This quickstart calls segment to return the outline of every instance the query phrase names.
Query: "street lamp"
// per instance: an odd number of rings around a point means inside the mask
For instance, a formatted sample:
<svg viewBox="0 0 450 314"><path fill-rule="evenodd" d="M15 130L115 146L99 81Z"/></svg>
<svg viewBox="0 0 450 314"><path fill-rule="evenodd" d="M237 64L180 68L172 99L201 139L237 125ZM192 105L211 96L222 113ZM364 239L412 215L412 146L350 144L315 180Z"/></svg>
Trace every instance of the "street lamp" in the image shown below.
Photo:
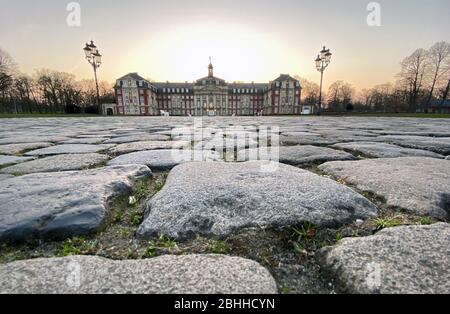
<svg viewBox="0 0 450 314"><path fill-rule="evenodd" d="M95 79L96 87L97 105L99 112L101 112L100 103L99 87L98 83L97 74L97 70L100 66L102 62L101 63L102 56L99 52L98 48L95 45L93 41L91 41L90 44L86 44L85 48L83 49L87 60L92 66L94 70Z"/></svg>
<svg viewBox="0 0 450 314"><path fill-rule="evenodd" d="M321 73L320 91L319 98L319 102L318 115L322 114L321 113L322 107L322 94L323 78L323 74L326 68L327 68L331 61L332 54L330 51L330 49L326 49L325 45L315 61L317 70Z"/></svg>

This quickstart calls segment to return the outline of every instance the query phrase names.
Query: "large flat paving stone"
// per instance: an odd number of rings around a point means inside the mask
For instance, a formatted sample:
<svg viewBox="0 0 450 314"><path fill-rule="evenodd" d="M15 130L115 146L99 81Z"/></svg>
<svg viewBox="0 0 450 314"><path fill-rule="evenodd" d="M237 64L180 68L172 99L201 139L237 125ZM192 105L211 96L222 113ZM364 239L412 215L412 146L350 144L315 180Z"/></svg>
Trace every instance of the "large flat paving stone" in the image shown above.
<svg viewBox="0 0 450 314"><path fill-rule="evenodd" d="M54 143L64 141L69 139L68 137L62 136L54 136L36 135L32 135L32 131L31 130L31 134L27 135L12 137L0 138L0 145L8 144L27 143L41 143L45 142L45 143L49 142Z"/></svg>
<svg viewBox="0 0 450 314"><path fill-rule="evenodd" d="M424 131L416 131L416 127L415 129L410 131L386 130L374 130L370 132L381 135L385 135L404 136L417 136L436 137L450 137L450 131L442 131L444 132L434 130ZM437 125L436 128L438 129Z"/></svg>
<svg viewBox="0 0 450 314"><path fill-rule="evenodd" d="M8 174L27 174L43 172L51 172L66 171L87 169L105 163L109 160L109 156L95 153L90 154L78 154L58 155L29 161L2 169L0 172Z"/></svg>
<svg viewBox="0 0 450 314"><path fill-rule="evenodd" d="M349 143L342 143L336 144L331 147L341 149L365 155L370 157L377 158L395 158L400 157L419 156L424 157L443 158L444 156L430 151L415 149L407 148L391 144L376 142L353 142Z"/></svg>
<svg viewBox="0 0 450 314"><path fill-rule="evenodd" d="M142 141L166 141L170 140L170 136L158 134L142 134L138 135L122 136L110 139L104 142L104 144L119 144L135 142Z"/></svg>
<svg viewBox="0 0 450 314"><path fill-rule="evenodd" d="M308 134L294 133L286 133L280 136L280 142L282 146L303 145L330 145L343 142L366 141L378 141L376 135L369 136L369 133L363 132L350 132L326 131L316 130L323 134L313 135L317 133Z"/></svg>
<svg viewBox="0 0 450 314"><path fill-rule="evenodd" d="M445 223L439 223L429 226L408 226L386 229L373 236L361 238L348 238L341 241L335 246L324 249L321 260L327 271L337 279L341 290L348 293L369 294L450 294L450 225Z"/></svg>
<svg viewBox="0 0 450 314"><path fill-rule="evenodd" d="M384 141L390 143L410 148L420 149L432 151L437 153L446 155L450 154L450 137L436 137L414 136L382 136L378 138Z"/></svg>
<svg viewBox="0 0 450 314"><path fill-rule="evenodd" d="M108 138L88 137L86 138L75 138L58 143L61 144L100 144L107 140L108 140Z"/></svg>
<svg viewBox="0 0 450 314"><path fill-rule="evenodd" d="M16 155L21 153L25 151L48 147L52 145L54 145L50 143L23 143L19 144L14 144L0 145L0 154L11 155Z"/></svg>
<svg viewBox="0 0 450 314"><path fill-rule="evenodd" d="M354 156L345 152L324 147L306 145L304 146L291 146L270 148L263 148L265 147L242 150L238 152L238 161L261 160L275 160L279 159L279 162L292 165L301 165L317 163L321 163L329 161L342 160L355 160Z"/></svg>
<svg viewBox="0 0 450 314"><path fill-rule="evenodd" d="M305 131L307 130L299 131L290 130L288 131L283 131L282 130L281 135L291 137L317 137L322 135L320 134L311 132Z"/></svg>
<svg viewBox="0 0 450 314"><path fill-rule="evenodd" d="M185 147L187 147L190 143L183 141L148 141L144 142L134 142L121 144L114 147L109 150L112 154L118 155L130 153L134 152L150 150L171 149L179 149Z"/></svg>
<svg viewBox="0 0 450 314"><path fill-rule="evenodd" d="M12 165L28 161L34 159L33 157L20 157L16 156L0 155L0 166Z"/></svg>
<svg viewBox="0 0 450 314"><path fill-rule="evenodd" d="M52 237L63 238L91 233L98 230L102 225L108 213L108 206L115 197L129 192L134 181L138 179L151 175L151 171L146 166L130 165L126 166L109 167L82 171L32 174L0 181L0 240L19 241L37 237L42 238Z"/></svg>
<svg viewBox="0 0 450 314"><path fill-rule="evenodd" d="M15 177L14 176L6 174L0 174L0 181L8 179Z"/></svg>
<svg viewBox="0 0 450 314"><path fill-rule="evenodd" d="M240 137L234 138L227 138L214 138L209 140L205 139L199 142L194 145L194 149L205 150L214 150L220 152L227 151L231 151L243 149L251 147L258 147L258 142L251 138L244 138Z"/></svg>
<svg viewBox="0 0 450 314"><path fill-rule="evenodd" d="M8 264L0 265L0 294L7 294L277 294L277 287L275 281L268 271L257 263L243 258L218 255L194 255L176 256L169 255L145 260L135 260L115 261L99 257L89 256L74 256L62 258L40 259L21 261Z"/></svg>
<svg viewBox="0 0 450 314"><path fill-rule="evenodd" d="M286 135L282 135L279 139L281 147L282 146L287 146L310 145L330 145L335 144L339 142L339 140L326 138L319 135L307 135L295 136L291 135L287 136Z"/></svg>
<svg viewBox="0 0 450 314"><path fill-rule="evenodd" d="M193 161L216 161L220 159L220 155L216 152L207 150L202 151L200 150L178 150L173 149L169 150L158 150L144 151L127 154L117 157L108 162L108 165L118 165L137 164L149 166L153 170L166 170L171 169L176 166L183 163Z"/></svg>
<svg viewBox="0 0 450 314"><path fill-rule="evenodd" d="M331 162L318 166L321 170L346 181L361 190L371 192L386 199L388 206L398 207L419 215L428 215L438 219L445 220L450 219L450 163L446 160L423 157L404 157L400 158L375 159L347 162Z"/></svg>
<svg viewBox="0 0 450 314"><path fill-rule="evenodd" d="M359 219L364 219L376 215L377 209L372 203L349 188L339 184L334 181L294 167L282 164L268 166L267 162L256 161L243 163L222 163L200 162L182 164L171 171L163 189L147 203L145 219L137 233L142 237L151 237L161 233L177 239L185 239L200 235L215 237L224 237L240 229L255 226L271 226L278 227L291 226L308 221L320 226L336 226Z"/></svg>
<svg viewBox="0 0 450 314"><path fill-rule="evenodd" d="M25 156L47 156L51 155L70 154L78 154L95 153L103 151L109 149L114 145L107 145L103 144L99 145L79 144L62 144L36 150L31 151L26 153Z"/></svg>

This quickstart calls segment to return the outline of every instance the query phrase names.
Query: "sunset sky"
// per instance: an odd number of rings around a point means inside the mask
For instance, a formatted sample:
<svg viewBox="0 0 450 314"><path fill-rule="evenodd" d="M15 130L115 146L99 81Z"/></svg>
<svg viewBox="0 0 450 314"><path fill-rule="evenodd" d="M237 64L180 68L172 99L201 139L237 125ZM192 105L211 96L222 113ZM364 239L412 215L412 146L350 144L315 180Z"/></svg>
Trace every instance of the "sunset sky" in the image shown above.
<svg viewBox="0 0 450 314"><path fill-rule="evenodd" d="M333 52L333 60L326 74L326 86L336 80L346 80L359 89L394 80L394 76L399 70L399 62L417 48L428 48L437 41L450 41L450 0L394 0L380 1L382 27L369 27L366 22L367 15L366 6L371 1L357 0L219 0L130 0L126 1L106 0L79 0L81 7L81 27L69 27L66 22L67 15L66 6L71 1L59 0L0 0L0 48L9 52L24 72L30 73L39 68L46 68L73 73L79 78L92 78L92 70L84 58L82 49L86 41L93 39L99 47L104 61L99 74L101 80L111 81L129 72L138 72L144 77L159 81L192 81L207 74L208 57L212 56L216 75L228 81L244 81L267 82L274 79L281 73L302 76L315 81L320 78L313 61L324 44Z"/></svg>

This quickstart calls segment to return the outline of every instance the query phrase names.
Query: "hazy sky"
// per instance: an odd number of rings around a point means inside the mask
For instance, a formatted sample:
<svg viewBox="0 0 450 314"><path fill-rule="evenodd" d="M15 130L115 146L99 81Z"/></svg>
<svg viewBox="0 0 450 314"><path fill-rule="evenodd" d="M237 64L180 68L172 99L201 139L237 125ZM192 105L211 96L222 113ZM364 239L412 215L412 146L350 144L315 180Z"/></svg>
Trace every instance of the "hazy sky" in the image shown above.
<svg viewBox="0 0 450 314"><path fill-rule="evenodd" d="M281 73L297 74L315 81L319 80L319 73L315 70L314 59L324 44L334 53L332 63L326 73L326 85L337 79L348 81L358 88L367 87L393 80L399 69L399 62L417 48L427 48L436 42L443 40L450 41L450 0L394 0L378 1L381 5L381 27L368 27L366 20L368 13L366 6L371 1L359 0L130 0L125 1L103 0L81 0L81 27L69 27L66 22L67 15L66 6L72 1L60 0L0 0L0 47L10 53L24 72L30 73L39 68L49 68L72 73L81 78L92 78L92 70L84 59L82 49L86 41L94 39L105 59L99 74L100 79L111 81L129 72L139 72L142 76L159 81L192 81L207 74L208 56L212 56L216 75L226 80L266 82L275 78Z"/></svg>

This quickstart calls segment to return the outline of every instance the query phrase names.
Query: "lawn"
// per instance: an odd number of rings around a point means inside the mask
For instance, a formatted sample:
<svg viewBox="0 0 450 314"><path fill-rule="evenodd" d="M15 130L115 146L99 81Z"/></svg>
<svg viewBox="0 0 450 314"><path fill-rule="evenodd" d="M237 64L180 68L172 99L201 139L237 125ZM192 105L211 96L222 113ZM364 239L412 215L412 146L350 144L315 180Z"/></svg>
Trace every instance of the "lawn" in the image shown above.
<svg viewBox="0 0 450 314"><path fill-rule="evenodd" d="M39 113L33 114L4 114L0 113L0 118L39 118L60 117L100 117L100 115L90 114L62 114L64 113L58 114L37 114Z"/></svg>
<svg viewBox="0 0 450 314"><path fill-rule="evenodd" d="M333 117L386 117L409 118L450 118L450 114L437 114L415 113L323 113L322 116ZM44 118L59 117L68 118L75 117L73 118L82 117L103 117L102 115L90 114L51 114L4 114L0 113L0 119L3 118ZM295 117L299 117L296 114ZM289 116L295 116L291 115L286 115ZM306 115L302 117L307 117Z"/></svg>
<svg viewBox="0 0 450 314"><path fill-rule="evenodd" d="M326 116L347 117L347 116L352 117L388 117L409 118L450 118L450 114L446 114L416 113L347 113L333 114L325 113L322 115Z"/></svg>

